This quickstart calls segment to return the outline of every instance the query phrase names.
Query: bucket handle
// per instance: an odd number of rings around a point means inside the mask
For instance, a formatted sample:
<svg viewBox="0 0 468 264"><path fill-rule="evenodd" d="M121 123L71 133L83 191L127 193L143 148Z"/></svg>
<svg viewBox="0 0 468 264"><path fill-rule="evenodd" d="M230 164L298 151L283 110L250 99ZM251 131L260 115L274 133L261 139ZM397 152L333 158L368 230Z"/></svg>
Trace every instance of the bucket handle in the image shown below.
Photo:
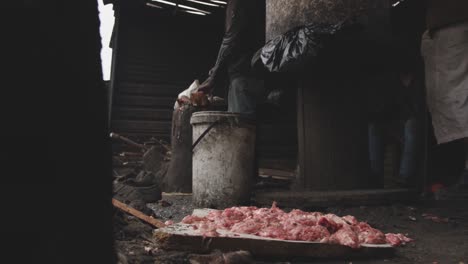
<svg viewBox="0 0 468 264"><path fill-rule="evenodd" d="M226 117L222 117L211 124L198 138L193 144L192 147L192 153L194 149L199 143L206 135L210 130L218 124L228 118Z"/></svg>

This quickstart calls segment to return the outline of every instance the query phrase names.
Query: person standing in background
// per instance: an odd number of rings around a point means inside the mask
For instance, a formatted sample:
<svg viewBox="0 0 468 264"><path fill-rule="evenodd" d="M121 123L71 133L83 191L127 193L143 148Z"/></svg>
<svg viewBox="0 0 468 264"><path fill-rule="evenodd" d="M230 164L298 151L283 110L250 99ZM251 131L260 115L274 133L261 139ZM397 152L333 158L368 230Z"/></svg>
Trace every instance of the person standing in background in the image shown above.
<svg viewBox="0 0 468 264"><path fill-rule="evenodd" d="M457 186L465 189L468 185L468 0L426 0L426 17L427 29L422 38L421 51L425 64L425 68L427 99L427 104L431 115L434 132L438 145L454 141L461 141L466 151L465 168L460 177Z"/></svg>

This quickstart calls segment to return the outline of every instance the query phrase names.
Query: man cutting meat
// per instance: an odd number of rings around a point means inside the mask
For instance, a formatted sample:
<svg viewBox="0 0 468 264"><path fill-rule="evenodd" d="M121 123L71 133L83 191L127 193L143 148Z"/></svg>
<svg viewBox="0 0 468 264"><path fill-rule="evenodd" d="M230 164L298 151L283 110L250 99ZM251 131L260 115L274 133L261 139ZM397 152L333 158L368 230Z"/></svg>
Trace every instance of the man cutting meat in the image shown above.
<svg viewBox="0 0 468 264"><path fill-rule="evenodd" d="M226 9L225 30L224 35L215 65L210 71L207 80L201 84L198 90L206 94L210 94L216 88L220 88L226 79L229 87L228 96L228 111L250 115L255 114L257 100L262 93L263 89L263 82L252 75L250 64L253 53L264 44L264 19L261 7L265 5L264 0L228 0Z"/></svg>
<svg viewBox="0 0 468 264"><path fill-rule="evenodd" d="M421 48L425 63L426 76L427 104L432 116L434 131L438 144L446 143L458 140L463 141L467 155L465 169L459 180L459 186L467 187L468 183L468 0L427 0L427 30L423 36Z"/></svg>

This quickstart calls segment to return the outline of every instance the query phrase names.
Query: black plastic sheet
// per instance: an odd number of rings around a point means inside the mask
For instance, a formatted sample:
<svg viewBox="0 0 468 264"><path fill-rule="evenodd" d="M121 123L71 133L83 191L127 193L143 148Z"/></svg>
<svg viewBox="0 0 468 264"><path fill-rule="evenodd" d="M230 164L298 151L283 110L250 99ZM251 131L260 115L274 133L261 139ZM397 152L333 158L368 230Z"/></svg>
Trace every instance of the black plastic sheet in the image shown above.
<svg viewBox="0 0 468 264"><path fill-rule="evenodd" d="M299 70L306 64L318 56L338 32L345 28L344 23L338 24L311 24L294 28L284 34L277 37L267 42L265 46L255 54L254 60L258 60L260 59L266 69L270 72L290 72Z"/></svg>

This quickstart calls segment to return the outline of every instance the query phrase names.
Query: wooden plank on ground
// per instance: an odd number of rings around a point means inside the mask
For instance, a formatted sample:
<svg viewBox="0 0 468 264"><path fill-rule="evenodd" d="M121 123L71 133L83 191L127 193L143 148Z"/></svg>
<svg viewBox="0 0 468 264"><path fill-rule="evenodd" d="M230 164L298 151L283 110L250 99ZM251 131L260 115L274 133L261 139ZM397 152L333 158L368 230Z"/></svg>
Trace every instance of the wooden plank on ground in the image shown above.
<svg viewBox="0 0 468 264"><path fill-rule="evenodd" d="M121 209L121 210L130 214L138 218L155 227L160 228L167 226L162 222L156 219L146 215L143 213L131 207L130 207L123 203L115 199L112 199L112 204L117 208Z"/></svg>
<svg viewBox="0 0 468 264"><path fill-rule="evenodd" d="M331 191L259 191L254 194L254 200L258 205L270 206L275 200L280 207L299 208L311 208L335 206L340 206L345 205L350 206L373 205L377 205L408 201L416 198L416 192L406 189L372 189L370 190Z"/></svg>
<svg viewBox="0 0 468 264"><path fill-rule="evenodd" d="M283 258L287 259L300 257L321 258L342 258L365 257L389 257L394 254L394 248L388 244L382 245L363 245L358 249L353 249L349 247L341 245L301 241L291 241L259 237L259 236L244 234L236 234L222 230L216 230L221 235L218 237L204 237L187 225L180 223L159 229L155 232L155 236L163 249L170 250L188 251L196 253L207 253L213 250L219 250L225 252L241 250L249 251L253 256L263 258ZM195 209L194 215L203 216L205 210Z"/></svg>

